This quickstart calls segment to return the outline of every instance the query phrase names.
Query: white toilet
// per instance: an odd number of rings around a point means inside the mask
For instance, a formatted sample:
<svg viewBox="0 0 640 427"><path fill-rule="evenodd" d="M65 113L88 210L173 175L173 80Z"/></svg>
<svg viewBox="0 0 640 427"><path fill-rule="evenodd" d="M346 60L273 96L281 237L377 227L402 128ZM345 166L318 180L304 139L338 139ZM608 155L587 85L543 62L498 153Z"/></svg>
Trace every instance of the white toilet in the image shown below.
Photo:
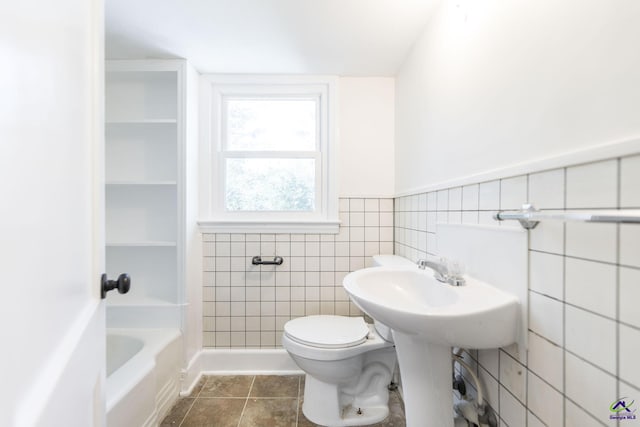
<svg viewBox="0 0 640 427"><path fill-rule="evenodd" d="M385 340L377 333L373 325L365 323L363 317L351 317L327 315L318 315L293 319L285 324L282 344L300 368L306 372L303 411L305 416L314 423L330 427L367 425L381 421L388 416L388 388L396 362L396 356L394 344Z"/></svg>
<svg viewBox="0 0 640 427"><path fill-rule="evenodd" d="M396 355L390 329L377 321L373 324L367 324L362 317L351 317L327 315L317 315L294 319L285 323L282 344L300 368L306 372L303 413L313 423L331 427L368 425L382 421L388 416L388 389L396 363ZM388 265L408 261L397 256L373 256L375 265Z"/></svg>

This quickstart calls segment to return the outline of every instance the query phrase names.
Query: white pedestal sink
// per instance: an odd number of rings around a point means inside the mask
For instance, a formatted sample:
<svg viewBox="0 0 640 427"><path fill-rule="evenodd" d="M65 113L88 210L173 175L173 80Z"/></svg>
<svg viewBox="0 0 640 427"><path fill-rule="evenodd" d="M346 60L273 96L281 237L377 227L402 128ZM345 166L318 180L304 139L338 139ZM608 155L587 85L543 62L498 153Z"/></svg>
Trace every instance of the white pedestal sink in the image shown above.
<svg viewBox="0 0 640 427"><path fill-rule="evenodd" d="M517 298L485 283L466 277L466 284L458 287L436 281L430 269L382 267L376 267L355 271L344 278L343 286L354 302L367 314L392 328L402 379L407 427L453 427L453 407L451 346L478 349L502 347L515 342L518 328L519 310Z"/></svg>

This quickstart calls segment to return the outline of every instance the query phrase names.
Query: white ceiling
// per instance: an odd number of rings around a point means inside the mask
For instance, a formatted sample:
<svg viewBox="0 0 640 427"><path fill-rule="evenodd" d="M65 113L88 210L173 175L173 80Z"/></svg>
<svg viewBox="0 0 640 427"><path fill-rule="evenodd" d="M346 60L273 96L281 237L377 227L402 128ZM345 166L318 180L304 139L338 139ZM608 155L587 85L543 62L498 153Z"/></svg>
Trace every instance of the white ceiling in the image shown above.
<svg viewBox="0 0 640 427"><path fill-rule="evenodd" d="M440 0L106 0L106 58L187 58L200 72L235 73L305 73L362 76L393 76L425 26L435 5Z"/></svg>

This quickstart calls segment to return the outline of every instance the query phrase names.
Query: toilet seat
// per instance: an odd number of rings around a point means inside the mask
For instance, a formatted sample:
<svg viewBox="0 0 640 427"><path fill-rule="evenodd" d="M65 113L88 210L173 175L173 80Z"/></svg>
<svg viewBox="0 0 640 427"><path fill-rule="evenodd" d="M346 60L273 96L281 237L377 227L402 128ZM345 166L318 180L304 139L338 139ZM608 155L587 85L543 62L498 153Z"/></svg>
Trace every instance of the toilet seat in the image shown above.
<svg viewBox="0 0 640 427"><path fill-rule="evenodd" d="M300 344L312 347L324 349L337 349L357 346L365 342L370 332L369 328L362 317L351 317L331 315L313 315L294 319L286 323L284 327L284 333L292 340Z"/></svg>

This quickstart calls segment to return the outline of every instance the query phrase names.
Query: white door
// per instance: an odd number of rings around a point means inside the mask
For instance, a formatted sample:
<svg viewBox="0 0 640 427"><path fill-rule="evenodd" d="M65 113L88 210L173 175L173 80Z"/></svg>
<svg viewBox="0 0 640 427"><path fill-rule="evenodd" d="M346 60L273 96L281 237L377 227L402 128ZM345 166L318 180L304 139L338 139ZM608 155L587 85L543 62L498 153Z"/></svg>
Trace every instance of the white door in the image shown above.
<svg viewBox="0 0 640 427"><path fill-rule="evenodd" d="M99 278L104 269L103 148L103 0L22 0L0 2L0 412L2 426L104 426L104 362L105 354L104 307L98 291Z"/></svg>

